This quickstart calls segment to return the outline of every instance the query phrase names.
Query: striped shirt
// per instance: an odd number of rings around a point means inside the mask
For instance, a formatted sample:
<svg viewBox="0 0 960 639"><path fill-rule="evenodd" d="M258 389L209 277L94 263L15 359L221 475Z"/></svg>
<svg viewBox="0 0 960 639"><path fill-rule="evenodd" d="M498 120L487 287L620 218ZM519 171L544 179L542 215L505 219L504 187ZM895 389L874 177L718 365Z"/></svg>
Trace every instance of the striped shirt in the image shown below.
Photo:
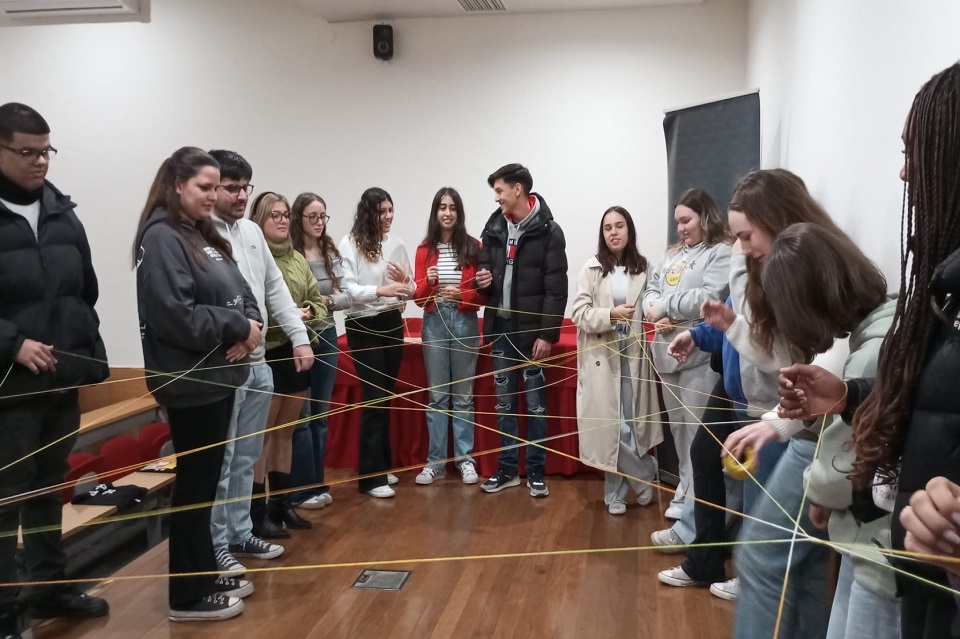
<svg viewBox="0 0 960 639"><path fill-rule="evenodd" d="M439 286L455 286L460 287L462 272L458 264L456 256L453 247L451 243L437 243L438 256Z"/></svg>

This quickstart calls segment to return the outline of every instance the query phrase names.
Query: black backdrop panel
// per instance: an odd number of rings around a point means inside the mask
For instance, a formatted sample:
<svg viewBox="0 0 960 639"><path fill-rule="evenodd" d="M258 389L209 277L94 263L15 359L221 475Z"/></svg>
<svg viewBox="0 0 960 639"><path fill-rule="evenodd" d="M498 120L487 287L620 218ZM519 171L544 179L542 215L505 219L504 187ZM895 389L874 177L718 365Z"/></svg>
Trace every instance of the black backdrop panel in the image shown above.
<svg viewBox="0 0 960 639"><path fill-rule="evenodd" d="M668 165L668 245L677 241L674 213L676 202L685 190L696 187L706 190L716 201L721 210L725 212L737 180L749 171L760 167L760 107L759 94L755 92L749 94L671 111L665 115L664 124Z"/></svg>
<svg viewBox="0 0 960 639"><path fill-rule="evenodd" d="M668 164L668 246L676 242L678 237L674 217L674 208L682 193L694 187L706 190L716 201L721 211L725 214L736 182L749 171L760 167L760 109L759 92L702 104L669 112L665 115L664 124ZM658 447L658 460L665 479L673 484L678 474L678 463L675 448L669 428L664 427L664 443Z"/></svg>

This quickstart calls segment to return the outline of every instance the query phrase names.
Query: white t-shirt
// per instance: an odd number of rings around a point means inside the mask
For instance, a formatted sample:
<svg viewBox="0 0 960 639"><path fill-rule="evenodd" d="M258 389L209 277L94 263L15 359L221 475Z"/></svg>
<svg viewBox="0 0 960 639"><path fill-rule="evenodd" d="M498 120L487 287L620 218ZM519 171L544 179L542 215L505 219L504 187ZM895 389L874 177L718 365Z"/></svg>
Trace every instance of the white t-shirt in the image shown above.
<svg viewBox="0 0 960 639"><path fill-rule="evenodd" d="M0 199L1 202L11 211L25 218L30 226L36 238L38 238L38 223L40 211L40 203L39 199L31 204L25 205L17 204L4 200Z"/></svg>

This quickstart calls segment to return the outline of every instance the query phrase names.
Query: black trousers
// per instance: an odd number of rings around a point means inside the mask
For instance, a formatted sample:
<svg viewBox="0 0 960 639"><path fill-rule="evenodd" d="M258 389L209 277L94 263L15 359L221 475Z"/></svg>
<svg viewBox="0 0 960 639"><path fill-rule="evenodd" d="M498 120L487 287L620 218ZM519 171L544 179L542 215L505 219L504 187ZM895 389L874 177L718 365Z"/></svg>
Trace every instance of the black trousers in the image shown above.
<svg viewBox="0 0 960 639"><path fill-rule="evenodd" d="M691 462L693 469L694 492L697 498L725 508L726 488L721 459L722 448L721 443L733 432L749 422L732 422L734 418L733 403L728 399L721 379L712 391L702 418L705 428L699 429L691 445ZM682 566L687 575L696 580L711 583L725 580L724 562L729 549L722 547L698 547L699 544L719 543L724 541L726 528L726 511L698 502L694 506L696 536L692 547L688 549L686 559Z"/></svg>
<svg viewBox="0 0 960 639"><path fill-rule="evenodd" d="M14 498L27 492L42 489L62 483L69 469L67 458L75 443L80 420L77 390L48 394L11 406L0 406L0 468L11 466L0 472L0 499ZM0 583L17 582L16 554L18 525L24 528L23 542L27 574L30 581L58 580L64 578L66 559L61 547L62 492L58 489L46 494L0 506ZM0 587L0 618L13 614L18 589L14 587ZM35 588L34 597L43 597L57 586ZM43 532L29 532L32 528L52 528ZM62 440L41 450L56 440Z"/></svg>
<svg viewBox="0 0 960 639"><path fill-rule="evenodd" d="M371 317L348 319L345 323L348 342L361 385L363 401L381 400L393 394L402 359L403 343L403 325L400 311L387 311ZM374 405L364 405L361 414L358 472L361 476L373 473L381 473L390 469L392 465L389 431L389 401L381 401ZM385 474L359 480L359 491L365 492L388 483Z"/></svg>
<svg viewBox="0 0 960 639"><path fill-rule="evenodd" d="M220 444L199 452L178 456L172 502L173 512L170 517L169 558L169 572L173 574L191 572L216 572L217 568L211 533L211 503L215 500L224 454L223 442L227 437L235 396L231 394L226 398L210 404L186 408L168 408L172 442L177 454L215 443ZM216 574L183 577L170 577L169 582L169 604L173 608L194 603L215 591ZM176 511L179 506L190 506L204 503L202 507Z"/></svg>

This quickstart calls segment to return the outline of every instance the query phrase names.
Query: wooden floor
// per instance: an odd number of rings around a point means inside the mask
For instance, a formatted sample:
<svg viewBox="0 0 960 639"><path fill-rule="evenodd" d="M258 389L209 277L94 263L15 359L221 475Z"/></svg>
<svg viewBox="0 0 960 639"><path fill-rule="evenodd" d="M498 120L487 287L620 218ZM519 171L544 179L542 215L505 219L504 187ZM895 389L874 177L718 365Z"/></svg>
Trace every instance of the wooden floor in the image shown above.
<svg viewBox="0 0 960 639"><path fill-rule="evenodd" d="M167 619L167 578L114 582L99 585L93 591L107 598L112 610L108 618L81 622L51 621L34 628L34 638L193 638L234 636L246 639L316 637L424 639L485 637L552 638L621 638L718 639L730 637L733 604L713 597L706 589L665 587L656 580L656 572L682 562L682 555L665 556L650 550L485 559L487 555L649 546L649 533L664 526L662 501L643 508L631 504L625 516L610 516L602 501L603 481L597 476L549 479L550 498L533 500L524 485L489 496L451 476L428 487L414 485L412 472L401 476L396 499L378 500L357 494L353 482L333 486L334 505L319 511L300 511L315 524L312 530L294 532L283 556L274 560L242 560L248 568L286 567L282 570L248 574L256 588L240 618L212 623L170 623ZM345 562L374 562L374 567L413 571L401 592L371 592L351 588L362 567L320 568L302 567ZM163 574L167 569L166 542L123 569L117 576ZM420 562L416 560L442 557L470 557L458 561ZM405 560L393 566L375 562Z"/></svg>

